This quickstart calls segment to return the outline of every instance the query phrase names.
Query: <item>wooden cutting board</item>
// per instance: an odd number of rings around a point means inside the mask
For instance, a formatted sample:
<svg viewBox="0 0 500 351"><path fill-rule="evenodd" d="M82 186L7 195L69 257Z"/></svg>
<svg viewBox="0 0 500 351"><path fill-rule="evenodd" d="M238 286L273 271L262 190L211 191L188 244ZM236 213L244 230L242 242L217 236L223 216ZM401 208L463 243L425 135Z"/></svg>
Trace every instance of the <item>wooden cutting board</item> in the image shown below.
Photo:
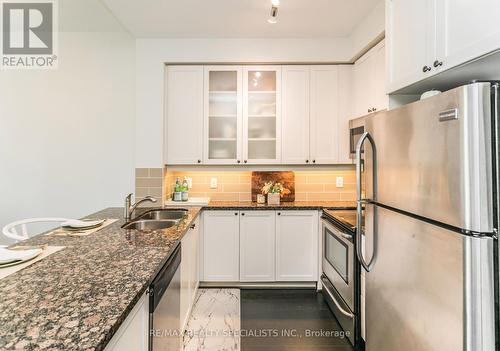
<svg viewBox="0 0 500 351"><path fill-rule="evenodd" d="M288 202L295 201L295 177L294 172L290 171L253 171L252 174L252 201L256 202L257 194L261 194L261 189L264 184L269 181L281 183L284 187L290 190L290 193L281 198L281 202Z"/></svg>

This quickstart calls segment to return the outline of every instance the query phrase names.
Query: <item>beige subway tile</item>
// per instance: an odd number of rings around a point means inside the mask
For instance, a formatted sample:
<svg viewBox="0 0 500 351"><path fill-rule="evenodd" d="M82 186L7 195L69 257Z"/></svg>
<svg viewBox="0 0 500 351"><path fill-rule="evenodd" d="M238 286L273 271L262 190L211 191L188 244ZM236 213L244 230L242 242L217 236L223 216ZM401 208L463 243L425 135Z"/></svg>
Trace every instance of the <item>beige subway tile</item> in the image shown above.
<svg viewBox="0 0 500 351"><path fill-rule="evenodd" d="M143 198L148 195L148 188L146 187L136 187L135 192L135 196Z"/></svg>
<svg viewBox="0 0 500 351"><path fill-rule="evenodd" d="M307 193L296 193L295 196L295 201L307 201Z"/></svg>
<svg viewBox="0 0 500 351"><path fill-rule="evenodd" d="M340 195L341 200L344 201L355 201L356 199L356 193L354 192L350 192L346 193L342 192Z"/></svg>
<svg viewBox="0 0 500 351"><path fill-rule="evenodd" d="M339 201L340 199L340 193L307 193L307 200L310 201Z"/></svg>
<svg viewBox="0 0 500 351"><path fill-rule="evenodd" d="M162 185L162 178L136 178L136 186L139 187L161 187Z"/></svg>
<svg viewBox="0 0 500 351"><path fill-rule="evenodd" d="M162 188L160 187L150 187L148 192L150 196L156 197L157 199L161 198L162 194Z"/></svg>
<svg viewBox="0 0 500 351"><path fill-rule="evenodd" d="M252 198L251 193L240 193L239 196L239 201L242 202L248 202L252 201Z"/></svg>
<svg viewBox="0 0 500 351"><path fill-rule="evenodd" d="M149 177L157 177L159 178L163 176L163 169L161 168L149 168Z"/></svg>
<svg viewBox="0 0 500 351"><path fill-rule="evenodd" d="M231 183L234 184L238 184L240 179L239 175L237 174L226 174L218 177L218 182L222 183L223 184Z"/></svg>
<svg viewBox="0 0 500 351"><path fill-rule="evenodd" d="M316 192L322 192L326 189L325 188L324 184L304 184L298 183L300 184L296 184L296 188L295 189L297 193Z"/></svg>
<svg viewBox="0 0 500 351"><path fill-rule="evenodd" d="M191 197L210 197L207 193L203 192L191 192L190 190L189 195Z"/></svg>
<svg viewBox="0 0 500 351"><path fill-rule="evenodd" d="M239 183L242 184L251 184L251 174L241 174L239 177Z"/></svg>
<svg viewBox="0 0 500 351"><path fill-rule="evenodd" d="M147 168L136 168L135 171L135 176L136 178L143 177L148 177L149 175L149 169Z"/></svg>
<svg viewBox="0 0 500 351"><path fill-rule="evenodd" d="M214 193L209 195L212 201L239 201L239 194L237 193Z"/></svg>
<svg viewBox="0 0 500 351"><path fill-rule="evenodd" d="M310 184L324 184L335 183L336 181L335 177L331 175L308 175L307 178L307 183Z"/></svg>
<svg viewBox="0 0 500 351"><path fill-rule="evenodd" d="M251 185L249 184L234 184L228 183L230 184L225 183L224 185L223 183L223 192L251 192Z"/></svg>
<svg viewBox="0 0 500 351"><path fill-rule="evenodd" d="M304 174L295 174L295 183L297 184L302 183L306 183L307 179L307 176Z"/></svg>

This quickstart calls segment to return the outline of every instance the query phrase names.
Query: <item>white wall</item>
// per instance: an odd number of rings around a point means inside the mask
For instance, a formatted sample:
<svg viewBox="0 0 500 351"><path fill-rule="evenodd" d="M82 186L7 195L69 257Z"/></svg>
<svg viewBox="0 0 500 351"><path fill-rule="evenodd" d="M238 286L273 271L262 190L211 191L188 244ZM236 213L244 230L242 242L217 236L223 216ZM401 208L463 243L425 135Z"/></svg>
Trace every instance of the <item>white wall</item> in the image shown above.
<svg viewBox="0 0 500 351"><path fill-rule="evenodd" d="M31 217L53 216L74 218L85 215L110 206L122 206L122 201L126 193L134 189L135 57L135 41L98 0L59 0L59 68L55 70L0 71L0 227L13 220Z"/></svg>

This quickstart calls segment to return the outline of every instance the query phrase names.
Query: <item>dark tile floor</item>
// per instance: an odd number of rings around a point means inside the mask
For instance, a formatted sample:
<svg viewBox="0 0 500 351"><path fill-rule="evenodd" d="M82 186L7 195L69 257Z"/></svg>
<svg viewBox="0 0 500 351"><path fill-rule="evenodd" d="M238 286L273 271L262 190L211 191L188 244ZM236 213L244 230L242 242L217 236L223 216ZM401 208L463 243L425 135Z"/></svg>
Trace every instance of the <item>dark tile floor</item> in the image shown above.
<svg viewBox="0 0 500 351"><path fill-rule="evenodd" d="M278 351L283 350L292 351L296 350L311 351L318 350L353 351L346 337L336 336L315 335L311 333L329 332L333 334L342 331L322 296L314 290L241 290L241 326L242 330L241 345L241 351L268 350Z"/></svg>

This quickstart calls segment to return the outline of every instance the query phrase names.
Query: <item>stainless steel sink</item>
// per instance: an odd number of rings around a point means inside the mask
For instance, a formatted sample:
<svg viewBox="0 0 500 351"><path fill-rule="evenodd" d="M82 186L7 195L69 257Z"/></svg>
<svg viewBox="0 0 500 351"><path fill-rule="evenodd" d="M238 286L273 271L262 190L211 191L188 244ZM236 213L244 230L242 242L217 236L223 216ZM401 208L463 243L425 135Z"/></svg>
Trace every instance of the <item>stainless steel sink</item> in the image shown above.
<svg viewBox="0 0 500 351"><path fill-rule="evenodd" d="M186 216L188 211L189 210L183 209L160 209L156 210L152 210L145 213L138 217L141 219L160 220L179 220Z"/></svg>
<svg viewBox="0 0 500 351"><path fill-rule="evenodd" d="M148 220L140 219L142 220L137 220L126 224L121 228L125 229L146 230L153 230L166 229L171 227L175 225L180 221L176 220Z"/></svg>

